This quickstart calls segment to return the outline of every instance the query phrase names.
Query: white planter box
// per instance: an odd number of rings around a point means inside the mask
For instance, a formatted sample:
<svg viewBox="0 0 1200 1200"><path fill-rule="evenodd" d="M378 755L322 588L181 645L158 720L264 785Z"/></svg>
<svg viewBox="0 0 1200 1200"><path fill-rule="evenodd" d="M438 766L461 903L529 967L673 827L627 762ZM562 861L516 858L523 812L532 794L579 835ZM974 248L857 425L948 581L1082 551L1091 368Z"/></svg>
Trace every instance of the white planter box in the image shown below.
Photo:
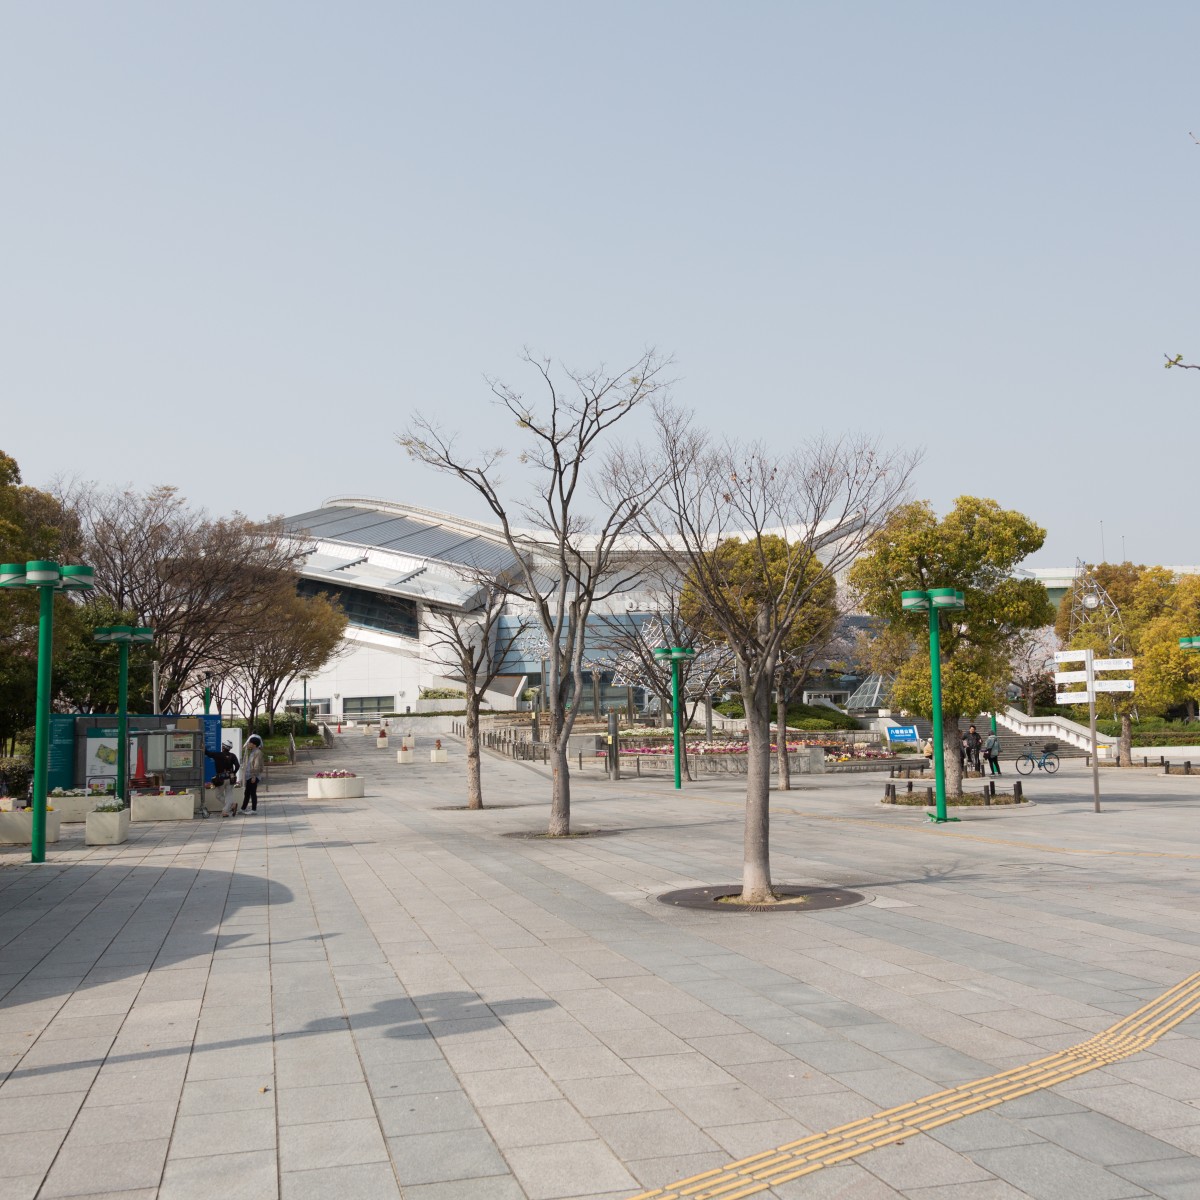
<svg viewBox="0 0 1200 1200"><path fill-rule="evenodd" d="M130 822L130 810L126 808L116 812L89 812L86 817L85 841L87 845L114 845L124 843L128 838Z"/></svg>
<svg viewBox="0 0 1200 1200"><path fill-rule="evenodd" d="M32 844L32 809L0 812L0 844ZM57 810L46 812L46 822L45 835L47 843L58 841L60 836L60 816Z"/></svg>
<svg viewBox="0 0 1200 1200"><path fill-rule="evenodd" d="M399 764L411 764L414 760L412 749L401 749L396 752L396 759Z"/></svg>
<svg viewBox="0 0 1200 1200"><path fill-rule="evenodd" d="M385 736L381 736L376 739L377 748L388 748L389 744L389 739Z"/></svg>
<svg viewBox="0 0 1200 1200"><path fill-rule="evenodd" d="M194 815L195 801L193 793L188 792L177 795L133 795L131 799L131 820L135 822L181 820L192 820Z"/></svg>
<svg viewBox="0 0 1200 1200"><path fill-rule="evenodd" d="M65 823L84 822L96 804L101 803L108 798L97 795L87 795L83 796L60 796L48 797L48 801L59 815L61 821Z"/></svg>
<svg viewBox="0 0 1200 1200"><path fill-rule="evenodd" d="M360 776L351 778L309 778L308 783L308 799L342 799L363 797L365 793L365 782Z"/></svg>
<svg viewBox="0 0 1200 1200"><path fill-rule="evenodd" d="M430 752L430 763L444 763L448 762L447 749L432 749Z"/></svg>

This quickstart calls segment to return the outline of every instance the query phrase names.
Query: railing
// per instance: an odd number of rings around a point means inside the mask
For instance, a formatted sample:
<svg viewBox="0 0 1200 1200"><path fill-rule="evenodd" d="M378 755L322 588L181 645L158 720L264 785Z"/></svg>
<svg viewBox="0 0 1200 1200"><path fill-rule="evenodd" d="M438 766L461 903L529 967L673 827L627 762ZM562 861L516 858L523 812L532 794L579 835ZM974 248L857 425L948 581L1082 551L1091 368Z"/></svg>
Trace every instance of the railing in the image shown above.
<svg viewBox="0 0 1200 1200"><path fill-rule="evenodd" d="M1079 749L1091 750L1091 735L1088 728L1066 718L1058 716L1040 717L1031 717L1010 706L996 713L997 724L1016 734L1034 740L1056 738ZM1111 747L1117 744L1117 738L1097 734L1098 745Z"/></svg>

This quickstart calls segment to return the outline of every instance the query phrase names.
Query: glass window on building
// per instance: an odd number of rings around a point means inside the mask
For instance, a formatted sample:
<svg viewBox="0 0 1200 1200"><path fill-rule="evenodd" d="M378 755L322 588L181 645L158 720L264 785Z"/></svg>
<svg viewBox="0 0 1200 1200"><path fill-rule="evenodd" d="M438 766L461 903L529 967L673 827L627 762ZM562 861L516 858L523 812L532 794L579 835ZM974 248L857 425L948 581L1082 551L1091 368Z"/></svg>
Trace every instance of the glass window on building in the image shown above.
<svg viewBox="0 0 1200 1200"><path fill-rule="evenodd" d="M343 701L343 716L347 719L354 719L364 717L375 717L381 714L395 712L395 695L379 696L345 697Z"/></svg>
<svg viewBox="0 0 1200 1200"><path fill-rule="evenodd" d="M340 605L351 625L379 630L414 639L419 637L417 605L415 601L401 597L391 596L356 588L300 578L297 582L298 593L305 598L323 594Z"/></svg>

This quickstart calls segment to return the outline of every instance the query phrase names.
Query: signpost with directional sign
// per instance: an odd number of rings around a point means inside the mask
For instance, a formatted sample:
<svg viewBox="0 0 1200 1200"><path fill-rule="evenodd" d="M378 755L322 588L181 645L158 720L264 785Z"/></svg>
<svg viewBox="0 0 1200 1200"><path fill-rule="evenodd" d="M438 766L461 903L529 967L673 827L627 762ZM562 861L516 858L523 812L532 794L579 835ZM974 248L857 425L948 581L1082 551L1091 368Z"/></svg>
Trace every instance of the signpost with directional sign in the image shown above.
<svg viewBox="0 0 1200 1200"><path fill-rule="evenodd" d="M1088 704L1092 762L1094 810L1100 812L1098 753L1095 700L1098 693L1133 693L1134 679L1097 679L1097 672L1118 671L1133 671L1133 658L1117 658L1097 659L1091 649L1082 651L1062 651L1055 654L1055 663L1084 663L1084 670L1056 671L1054 676L1056 687L1056 703L1065 705ZM1085 684L1082 690L1062 691L1063 685Z"/></svg>

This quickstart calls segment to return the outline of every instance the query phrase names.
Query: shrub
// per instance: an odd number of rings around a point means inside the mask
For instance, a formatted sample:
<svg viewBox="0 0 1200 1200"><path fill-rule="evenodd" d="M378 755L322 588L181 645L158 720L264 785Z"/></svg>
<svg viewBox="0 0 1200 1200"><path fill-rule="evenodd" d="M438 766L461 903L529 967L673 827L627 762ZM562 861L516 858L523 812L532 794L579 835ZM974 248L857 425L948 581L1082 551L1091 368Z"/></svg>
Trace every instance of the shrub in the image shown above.
<svg viewBox="0 0 1200 1200"><path fill-rule="evenodd" d="M803 730L814 729L832 729L855 730L860 728L860 724L855 718L824 705L810 705L794 703L788 706L787 715L787 723L789 727ZM740 698L735 698L714 706L714 710L731 719L744 719L745 715L744 707ZM811 725L804 722L819 721L825 724Z"/></svg>
<svg viewBox="0 0 1200 1200"><path fill-rule="evenodd" d="M23 797L29 794L32 782L33 773L32 760L21 757L0 757L0 794L6 794L16 797Z"/></svg>
<svg viewBox="0 0 1200 1200"><path fill-rule="evenodd" d="M452 699L465 699L466 695L465 690L449 688L421 688L418 699L423 700Z"/></svg>

